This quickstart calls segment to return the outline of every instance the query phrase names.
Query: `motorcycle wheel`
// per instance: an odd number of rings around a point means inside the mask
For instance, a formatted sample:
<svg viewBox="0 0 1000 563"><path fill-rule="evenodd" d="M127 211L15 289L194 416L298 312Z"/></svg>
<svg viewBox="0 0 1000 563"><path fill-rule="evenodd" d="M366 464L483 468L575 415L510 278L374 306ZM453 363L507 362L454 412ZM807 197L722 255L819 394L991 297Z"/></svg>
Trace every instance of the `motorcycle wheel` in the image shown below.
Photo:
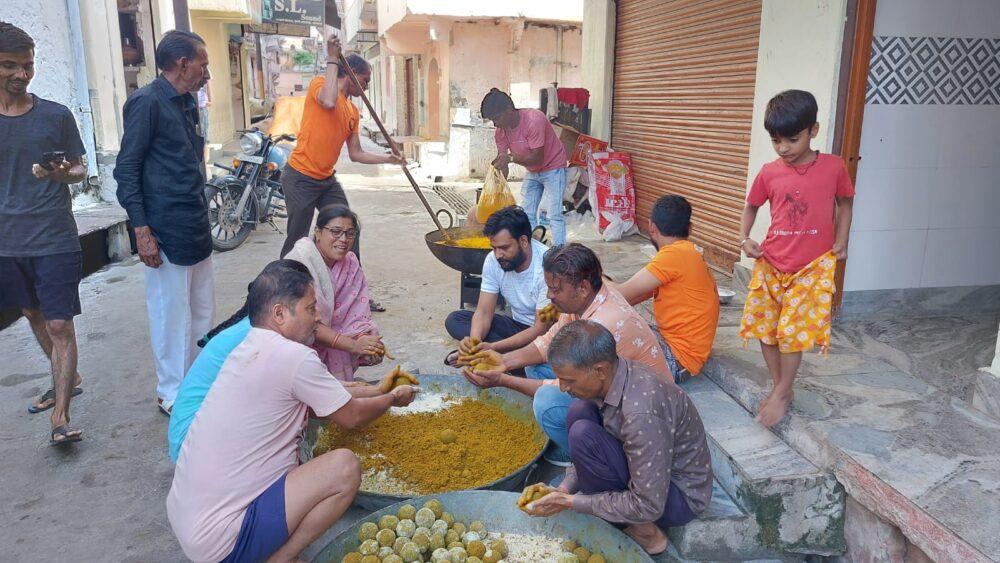
<svg viewBox="0 0 1000 563"><path fill-rule="evenodd" d="M245 242L254 227L254 220L257 215L256 200L253 196L249 198L243 212L243 220L237 220L234 213L239 200L240 193L237 186L221 186L208 183L205 189L205 194L208 204L209 220L213 247L216 251L223 252L235 249Z"/></svg>

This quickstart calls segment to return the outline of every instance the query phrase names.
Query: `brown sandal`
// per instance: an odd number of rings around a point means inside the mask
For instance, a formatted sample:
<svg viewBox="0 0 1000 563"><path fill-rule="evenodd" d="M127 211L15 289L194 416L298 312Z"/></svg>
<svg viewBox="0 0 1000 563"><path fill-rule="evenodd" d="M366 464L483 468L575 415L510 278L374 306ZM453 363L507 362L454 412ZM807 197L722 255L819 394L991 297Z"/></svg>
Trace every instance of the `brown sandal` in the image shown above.
<svg viewBox="0 0 1000 563"><path fill-rule="evenodd" d="M36 403L28 407L28 412L32 414L36 414L53 408L55 403L55 391L51 388L43 394L36 402ZM74 387L71 393L71 397L75 397L83 393L82 387ZM40 408L36 405L44 403L47 401L53 401L46 406Z"/></svg>
<svg viewBox="0 0 1000 563"><path fill-rule="evenodd" d="M56 446L81 441L83 438L83 434L81 430L69 427L68 425L62 425L52 429L50 439L50 445ZM55 437L60 434L62 438L58 439Z"/></svg>

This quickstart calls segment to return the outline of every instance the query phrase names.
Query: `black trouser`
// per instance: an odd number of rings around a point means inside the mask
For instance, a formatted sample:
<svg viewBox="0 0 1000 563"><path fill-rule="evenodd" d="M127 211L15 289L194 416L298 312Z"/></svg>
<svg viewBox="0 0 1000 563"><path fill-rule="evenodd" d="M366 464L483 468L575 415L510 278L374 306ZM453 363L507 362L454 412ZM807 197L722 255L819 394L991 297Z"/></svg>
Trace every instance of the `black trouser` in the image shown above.
<svg viewBox="0 0 1000 563"><path fill-rule="evenodd" d="M488 334L483 338L487 342L497 342L510 337L530 327L504 315L494 314ZM467 310L458 310L449 314L445 322L446 330L453 339L460 340L470 335L472 320L474 312Z"/></svg>
<svg viewBox="0 0 1000 563"><path fill-rule="evenodd" d="M285 165L281 175L281 183L285 198L288 217L286 239L279 256L284 257L298 240L309 234L316 210L334 204L350 207L344 191L334 175L322 180L317 180L296 170L290 165ZM353 251L360 260L360 233L354 242Z"/></svg>

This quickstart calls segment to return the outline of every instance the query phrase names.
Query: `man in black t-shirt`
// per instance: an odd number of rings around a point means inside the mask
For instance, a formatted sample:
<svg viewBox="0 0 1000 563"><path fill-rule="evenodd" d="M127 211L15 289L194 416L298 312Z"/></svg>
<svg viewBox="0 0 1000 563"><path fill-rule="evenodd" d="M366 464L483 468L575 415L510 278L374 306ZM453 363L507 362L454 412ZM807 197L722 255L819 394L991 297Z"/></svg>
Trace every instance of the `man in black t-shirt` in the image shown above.
<svg viewBox="0 0 1000 563"><path fill-rule="evenodd" d="M28 320L39 344L50 360L53 385L28 411L35 413L53 408L51 419L51 444L61 444L82 440L82 431L69 426L70 395L79 393L80 377L77 371L77 347L73 318L81 312L78 288L81 277L82 255L68 184L82 182L87 176L87 168L83 161L85 151L74 117L67 107L28 93L27 88L34 74L34 41L24 31L8 23L0 22L0 309L20 309Z"/></svg>

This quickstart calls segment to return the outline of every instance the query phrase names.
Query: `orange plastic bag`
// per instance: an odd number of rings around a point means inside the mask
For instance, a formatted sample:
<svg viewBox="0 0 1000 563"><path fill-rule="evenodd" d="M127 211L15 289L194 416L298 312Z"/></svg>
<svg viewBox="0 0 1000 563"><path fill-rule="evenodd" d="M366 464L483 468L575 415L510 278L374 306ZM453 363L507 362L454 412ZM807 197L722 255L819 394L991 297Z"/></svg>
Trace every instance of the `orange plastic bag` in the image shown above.
<svg viewBox="0 0 1000 563"><path fill-rule="evenodd" d="M274 137L284 134L298 136L306 97L306 95L292 97L290 96L282 96L275 103L273 111L273 119L268 134Z"/></svg>
<svg viewBox="0 0 1000 563"><path fill-rule="evenodd" d="M479 202L477 207L476 216L477 221L481 224L485 224L489 217L502 208L517 204L510 190L506 180L500 172L494 167L490 166Z"/></svg>

